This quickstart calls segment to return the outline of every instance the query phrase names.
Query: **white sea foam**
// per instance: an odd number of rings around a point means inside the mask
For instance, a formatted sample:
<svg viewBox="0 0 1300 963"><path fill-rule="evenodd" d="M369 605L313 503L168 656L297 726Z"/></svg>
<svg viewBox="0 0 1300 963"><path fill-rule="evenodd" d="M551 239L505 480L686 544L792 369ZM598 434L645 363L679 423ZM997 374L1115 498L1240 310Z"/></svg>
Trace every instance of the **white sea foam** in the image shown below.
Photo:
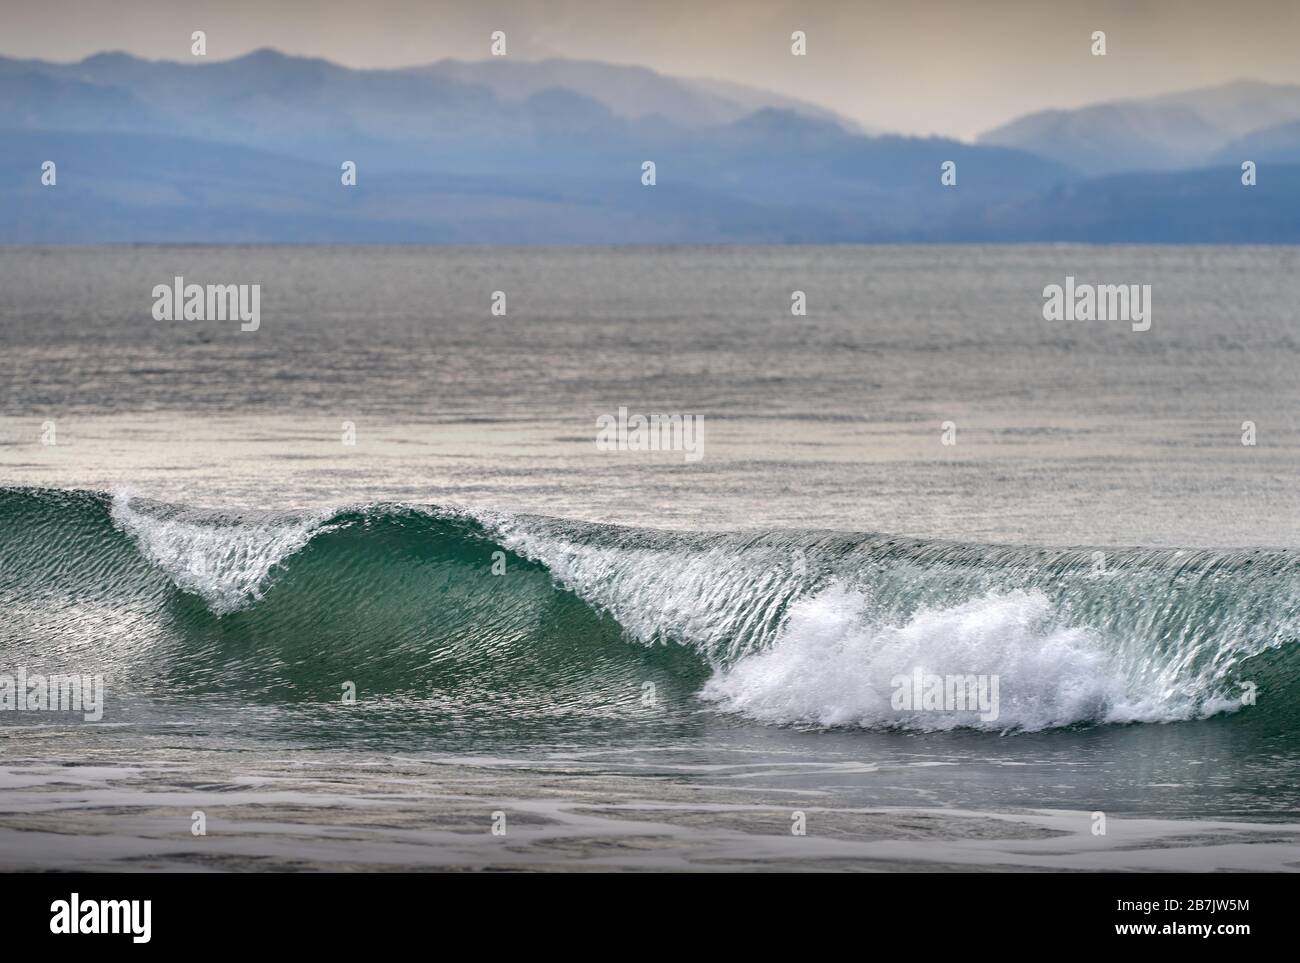
<svg viewBox="0 0 1300 963"><path fill-rule="evenodd" d="M112 518L115 525L133 538L142 554L169 577L180 590L200 596L215 615L224 615L245 607L260 599L270 574L278 564L304 547L321 529L325 514L293 518L281 516L264 522L215 518L211 521L153 514L133 508L130 492L118 491L113 495Z"/></svg>
<svg viewBox="0 0 1300 963"><path fill-rule="evenodd" d="M960 727L1032 731L1080 723L1175 720L1205 714L1196 692L1177 694L1161 688L1161 676L1126 671L1105 639L1089 628L1060 625L1047 596L1041 590L994 592L952 607L922 609L900 625L871 624L865 595L837 583L795 604L773 645L715 673L701 695L720 708L768 723L945 730ZM998 718L986 722L974 711L896 709L891 701L897 676L911 676L919 668L925 674L998 676L1001 685Z"/></svg>

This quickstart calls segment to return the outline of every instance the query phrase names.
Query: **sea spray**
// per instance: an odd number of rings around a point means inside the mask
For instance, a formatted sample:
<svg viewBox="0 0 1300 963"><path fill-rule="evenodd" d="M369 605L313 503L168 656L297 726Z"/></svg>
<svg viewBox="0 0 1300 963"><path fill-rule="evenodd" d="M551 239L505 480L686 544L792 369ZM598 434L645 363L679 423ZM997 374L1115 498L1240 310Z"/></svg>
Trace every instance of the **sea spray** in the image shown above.
<svg viewBox="0 0 1300 963"><path fill-rule="evenodd" d="M898 626L873 623L866 596L839 583L814 596L796 603L774 645L716 673L704 688L702 697L721 708L769 723L939 730L959 727L1034 730L1127 715L1135 696L1107 658L1104 642L1090 630L1056 625L1051 604L1042 591L993 593L954 607L922 610ZM971 675L975 680L976 701L949 704L947 679ZM941 680L937 693L923 681L932 676ZM1185 708L1169 705L1169 718L1177 718ZM905 699L899 699L899 679L904 680Z"/></svg>

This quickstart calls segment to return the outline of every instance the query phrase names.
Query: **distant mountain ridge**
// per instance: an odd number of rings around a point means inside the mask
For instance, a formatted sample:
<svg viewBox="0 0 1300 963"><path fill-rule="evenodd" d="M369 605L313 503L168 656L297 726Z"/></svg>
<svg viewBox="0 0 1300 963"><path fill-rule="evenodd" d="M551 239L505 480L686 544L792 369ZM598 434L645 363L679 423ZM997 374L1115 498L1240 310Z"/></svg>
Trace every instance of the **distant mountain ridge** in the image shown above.
<svg viewBox="0 0 1300 963"><path fill-rule="evenodd" d="M832 121L852 130L857 126L824 108L758 89L712 81L692 81L665 76L647 68L571 60L518 61L501 59L473 62L446 60L425 66L391 70L358 70L315 58L294 57L266 48L226 61L184 63L145 60L120 52L97 54L71 65L0 58L0 78L25 73L82 85L91 84L127 93L142 107L166 114L172 123L184 123L186 115L221 105L227 110L246 109L294 98L296 108L323 108L328 103L342 113L357 109L382 116L430 106L436 111L478 109L493 112L497 120L516 116L512 109L547 91L562 90L603 105L614 115L631 121L656 116L675 126L690 129L732 122L759 109L773 107Z"/></svg>
<svg viewBox="0 0 1300 963"><path fill-rule="evenodd" d="M1090 175L1140 171L1185 170L1255 158L1239 154L1251 144L1253 136L1300 120L1300 86L1239 81L1229 84L1149 98L1101 103L1073 110L1051 110L1032 113L979 136L977 143L1022 149L1059 161Z"/></svg>
<svg viewBox="0 0 1300 963"><path fill-rule="evenodd" d="M834 122L849 131L862 132L858 124L817 105L750 87L713 80L674 78L640 66L616 65L595 61L553 58L534 61L495 58L477 61L443 60L427 66L408 68L409 72L489 88L502 102L522 102L541 92L557 89L571 90L603 104L616 116L635 119L657 116L682 127L695 128L730 123L763 108L777 108Z"/></svg>
<svg viewBox="0 0 1300 963"><path fill-rule="evenodd" d="M0 58L0 243L271 242L354 243L792 243L1065 240L1300 241L1296 171L1282 166L1298 137L1275 95L1257 90L1192 92L1143 106L1163 120L1102 108L1062 127L1078 142L1040 143L1044 121L1028 119L1012 144L869 134L827 110L736 84L671 78L644 68L575 61L441 63L397 70L353 70L322 60L261 50L230 61L179 64L106 52L69 65ZM1115 136L1131 137L1126 164L1159 163L1178 170L1192 155L1208 157L1186 176L1134 175L1088 180L1096 155L1119 156ZM1237 136L1262 138L1280 158L1243 194L1235 160L1222 154ZM41 164L58 163L57 187L40 184ZM357 163L356 187L340 184L343 161ZM955 163L956 186L940 183L942 164ZM641 182L646 160L657 165L654 186Z"/></svg>

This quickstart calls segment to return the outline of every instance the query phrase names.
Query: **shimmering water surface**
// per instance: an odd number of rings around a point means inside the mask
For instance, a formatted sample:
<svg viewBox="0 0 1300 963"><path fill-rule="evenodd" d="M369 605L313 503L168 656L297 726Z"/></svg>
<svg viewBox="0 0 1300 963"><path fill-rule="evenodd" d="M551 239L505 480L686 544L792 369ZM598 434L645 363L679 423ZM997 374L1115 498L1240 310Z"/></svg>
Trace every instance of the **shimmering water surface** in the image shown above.
<svg viewBox="0 0 1300 963"><path fill-rule="evenodd" d="M1273 869L1299 866L1296 616L1300 613L1300 521L1292 507L1300 450L1296 428L1300 254L1292 249L1039 247L522 250L225 248L0 251L0 671L103 673L108 686L102 723L52 713L0 712L0 865L21 868L311 868L334 867ZM179 275L195 283L261 283L261 329L250 334L231 321L154 321L152 288ZM1043 288L1065 280L1152 285L1152 324L1043 321ZM619 411L703 415L703 454L598 450L597 418ZM998 677L999 714L896 709L892 680L915 670ZM494 811L515 822L504 838L489 833ZM209 836L190 833L195 810L209 813ZM791 315L791 292L807 293L808 316ZM1111 818L1106 838L1091 833L1096 810ZM790 835L793 812L806 814L808 836ZM506 316L490 313L494 291L506 292Z"/></svg>

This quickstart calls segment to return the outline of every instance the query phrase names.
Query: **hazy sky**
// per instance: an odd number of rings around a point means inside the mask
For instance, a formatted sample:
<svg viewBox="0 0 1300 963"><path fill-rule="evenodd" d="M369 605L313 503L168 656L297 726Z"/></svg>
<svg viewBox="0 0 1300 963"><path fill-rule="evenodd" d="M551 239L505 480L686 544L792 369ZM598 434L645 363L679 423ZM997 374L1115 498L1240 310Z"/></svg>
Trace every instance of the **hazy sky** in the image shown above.
<svg viewBox="0 0 1300 963"><path fill-rule="evenodd" d="M851 0L795 3L786 0L476 0L454 3L437 0L221 0L0 0L0 54L70 61L101 50L122 50L154 58L188 60L191 31L207 31L210 59L225 59L268 45L290 53L320 56L351 66L404 66L449 57L474 60L487 56L490 31L506 30L510 56L528 59L562 56L641 64L672 74L714 77L758 85L829 106L870 126L913 133L939 133L967 137L1027 111L1209 85L1243 77L1300 83L1300 0ZM808 57L790 56L790 33L799 28L808 34ZM1089 55L1092 31L1107 31L1108 56Z"/></svg>

